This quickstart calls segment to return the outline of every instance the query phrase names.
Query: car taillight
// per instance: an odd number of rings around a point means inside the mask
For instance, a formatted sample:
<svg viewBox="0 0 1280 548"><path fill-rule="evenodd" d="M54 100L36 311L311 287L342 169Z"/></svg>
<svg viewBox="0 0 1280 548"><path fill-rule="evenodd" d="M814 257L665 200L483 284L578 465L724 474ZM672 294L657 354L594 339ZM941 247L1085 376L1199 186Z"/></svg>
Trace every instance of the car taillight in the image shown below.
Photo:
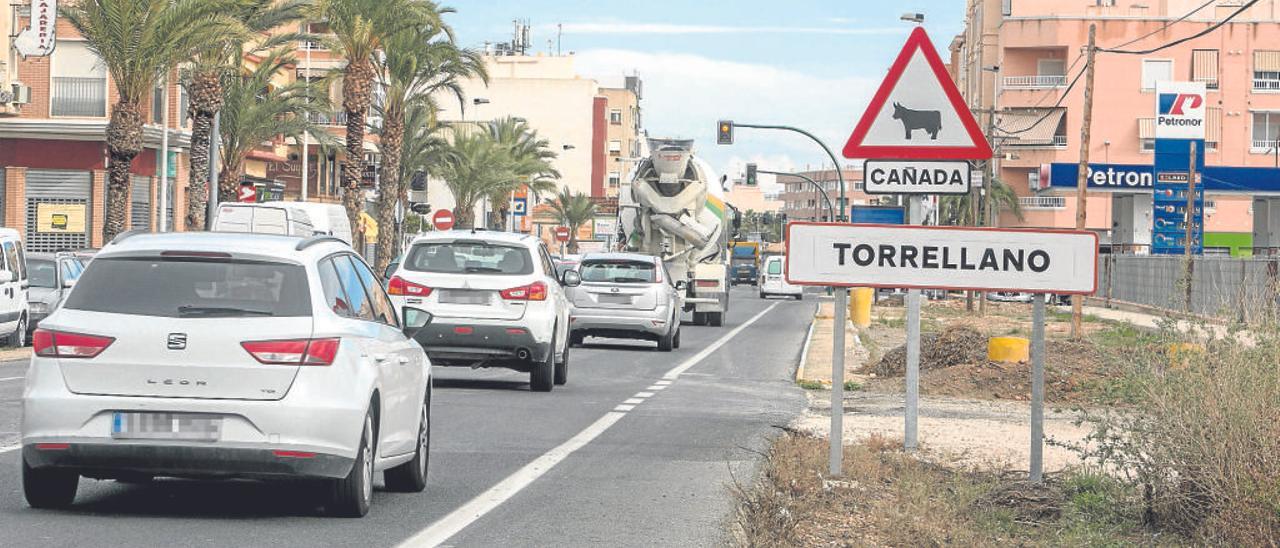
<svg viewBox="0 0 1280 548"><path fill-rule="evenodd" d="M96 357L113 343L115 339L111 337L98 336L41 329L37 329L33 334L32 343L34 352L37 356L46 357L83 359Z"/></svg>
<svg viewBox="0 0 1280 548"><path fill-rule="evenodd" d="M262 364L327 366L332 364L340 345L340 338L327 338L325 339L303 339L283 340L249 341L242 342L241 346Z"/></svg>
<svg viewBox="0 0 1280 548"><path fill-rule="evenodd" d="M547 299L547 286L542 282L535 282L528 285L503 290L499 292L502 298L508 300L543 301Z"/></svg>
<svg viewBox="0 0 1280 548"><path fill-rule="evenodd" d="M715 280L696 280L693 284L697 287L718 287L719 283Z"/></svg>
<svg viewBox="0 0 1280 548"><path fill-rule="evenodd" d="M388 283L388 295L424 297L431 295L432 288L422 285L409 282L398 276L393 276Z"/></svg>

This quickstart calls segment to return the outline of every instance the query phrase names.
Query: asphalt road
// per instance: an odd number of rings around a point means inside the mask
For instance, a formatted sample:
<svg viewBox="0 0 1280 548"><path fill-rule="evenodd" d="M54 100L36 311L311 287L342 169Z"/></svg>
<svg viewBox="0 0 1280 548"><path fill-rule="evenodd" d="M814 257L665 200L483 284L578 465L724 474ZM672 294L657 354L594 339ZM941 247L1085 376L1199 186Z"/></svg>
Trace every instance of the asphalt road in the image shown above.
<svg viewBox="0 0 1280 548"><path fill-rule="evenodd" d="M0 381L0 544L28 546L226 546L230 545L387 546L441 542L453 546L705 546L721 544L723 527L731 509L728 485L749 475L764 439L802 410L804 395L790 381L814 307L813 301L757 300L753 288L736 288L724 328L684 326L680 350L658 353L650 343L595 339L571 352L569 383L548 394L528 392L527 375L509 371L437 368L429 481L424 494L375 492L371 514L360 520L320 517L315 489L305 484L163 480L141 485L82 479L75 507L60 512L29 509L21 494L19 451L7 449L17 442L21 381ZM23 375L24 363L0 362L0 379Z"/></svg>

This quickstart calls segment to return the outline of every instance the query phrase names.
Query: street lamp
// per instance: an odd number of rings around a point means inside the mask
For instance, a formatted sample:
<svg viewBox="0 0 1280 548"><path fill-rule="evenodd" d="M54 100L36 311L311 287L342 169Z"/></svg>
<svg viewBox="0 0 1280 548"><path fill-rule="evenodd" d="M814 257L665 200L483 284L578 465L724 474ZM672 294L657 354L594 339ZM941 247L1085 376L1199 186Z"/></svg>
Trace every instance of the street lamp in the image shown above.
<svg viewBox="0 0 1280 548"><path fill-rule="evenodd" d="M923 23L925 18L925 14L921 13L904 13L899 19L905 22L910 22L919 24Z"/></svg>
<svg viewBox="0 0 1280 548"><path fill-rule="evenodd" d="M490 102L489 98L480 97L476 97L472 99L473 105L489 104Z"/></svg>

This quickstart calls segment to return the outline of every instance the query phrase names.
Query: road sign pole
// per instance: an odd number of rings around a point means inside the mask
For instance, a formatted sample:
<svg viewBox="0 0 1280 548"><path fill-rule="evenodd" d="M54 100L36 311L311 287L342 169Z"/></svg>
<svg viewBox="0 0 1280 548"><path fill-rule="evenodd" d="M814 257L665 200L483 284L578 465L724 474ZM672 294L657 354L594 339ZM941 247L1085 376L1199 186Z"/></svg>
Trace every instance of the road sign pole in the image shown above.
<svg viewBox="0 0 1280 548"><path fill-rule="evenodd" d="M829 474L833 477L839 477L842 471L843 429L843 414L845 337L847 320L848 288L836 288L834 301L835 315L833 330L832 383L831 405L830 464Z"/></svg>
<svg viewBox="0 0 1280 548"><path fill-rule="evenodd" d="M1044 438L1043 430L1044 380L1045 326L1045 294L1033 294L1033 317L1031 350L1032 368L1031 403L1031 437L1029 475L1030 481L1039 483L1042 479L1043 453Z"/></svg>
<svg viewBox="0 0 1280 548"><path fill-rule="evenodd" d="M907 311L906 325L907 329L905 384L904 448L910 452L918 447L918 409L919 387L920 332L921 298L920 289L909 289L906 297ZM922 224L921 196L910 196L908 204L908 224Z"/></svg>

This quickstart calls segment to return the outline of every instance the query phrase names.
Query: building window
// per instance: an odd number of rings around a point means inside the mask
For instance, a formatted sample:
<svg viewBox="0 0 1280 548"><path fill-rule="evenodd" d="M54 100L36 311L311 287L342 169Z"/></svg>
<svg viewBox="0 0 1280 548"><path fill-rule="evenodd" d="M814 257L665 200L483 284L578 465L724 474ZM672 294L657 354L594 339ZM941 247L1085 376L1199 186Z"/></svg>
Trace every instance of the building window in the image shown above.
<svg viewBox="0 0 1280 548"><path fill-rule="evenodd" d="M1144 138L1140 140L1140 151L1150 153L1154 152L1155 146L1155 138Z"/></svg>
<svg viewBox="0 0 1280 548"><path fill-rule="evenodd" d="M620 140L609 140L608 150L609 154L615 156L620 156L622 149L622 145Z"/></svg>
<svg viewBox="0 0 1280 548"><path fill-rule="evenodd" d="M620 125L622 122L622 109L611 109L609 115L609 120L611 124L616 125Z"/></svg>
<svg viewBox="0 0 1280 548"><path fill-rule="evenodd" d="M1204 82L1207 89L1218 89L1218 62L1219 52L1215 49L1196 49L1192 51L1191 74L1192 81L1197 82Z"/></svg>
<svg viewBox="0 0 1280 548"><path fill-rule="evenodd" d="M51 116L88 117L106 117L107 81L105 64L82 42L72 41L59 41L58 46L53 54L51 65Z"/></svg>
<svg viewBox="0 0 1280 548"><path fill-rule="evenodd" d="M1261 50L1254 52L1253 85L1253 90L1271 92L1280 91L1280 51L1271 50L1267 51Z"/></svg>
<svg viewBox="0 0 1280 548"><path fill-rule="evenodd" d="M153 90L151 110L151 122L155 124L161 124L163 117L163 112L165 107L164 102L164 85L158 83Z"/></svg>
<svg viewBox="0 0 1280 548"><path fill-rule="evenodd" d="M1280 142L1280 112L1252 112L1252 152L1257 153L1266 153L1272 151Z"/></svg>
<svg viewBox="0 0 1280 548"><path fill-rule="evenodd" d="M1165 81L1169 81L1173 79L1173 61L1168 59L1144 59L1142 62L1142 90L1147 91L1154 90L1157 82Z"/></svg>
<svg viewBox="0 0 1280 548"><path fill-rule="evenodd" d="M618 188L620 185L621 176L619 172L614 171L608 173L608 186L611 188Z"/></svg>

